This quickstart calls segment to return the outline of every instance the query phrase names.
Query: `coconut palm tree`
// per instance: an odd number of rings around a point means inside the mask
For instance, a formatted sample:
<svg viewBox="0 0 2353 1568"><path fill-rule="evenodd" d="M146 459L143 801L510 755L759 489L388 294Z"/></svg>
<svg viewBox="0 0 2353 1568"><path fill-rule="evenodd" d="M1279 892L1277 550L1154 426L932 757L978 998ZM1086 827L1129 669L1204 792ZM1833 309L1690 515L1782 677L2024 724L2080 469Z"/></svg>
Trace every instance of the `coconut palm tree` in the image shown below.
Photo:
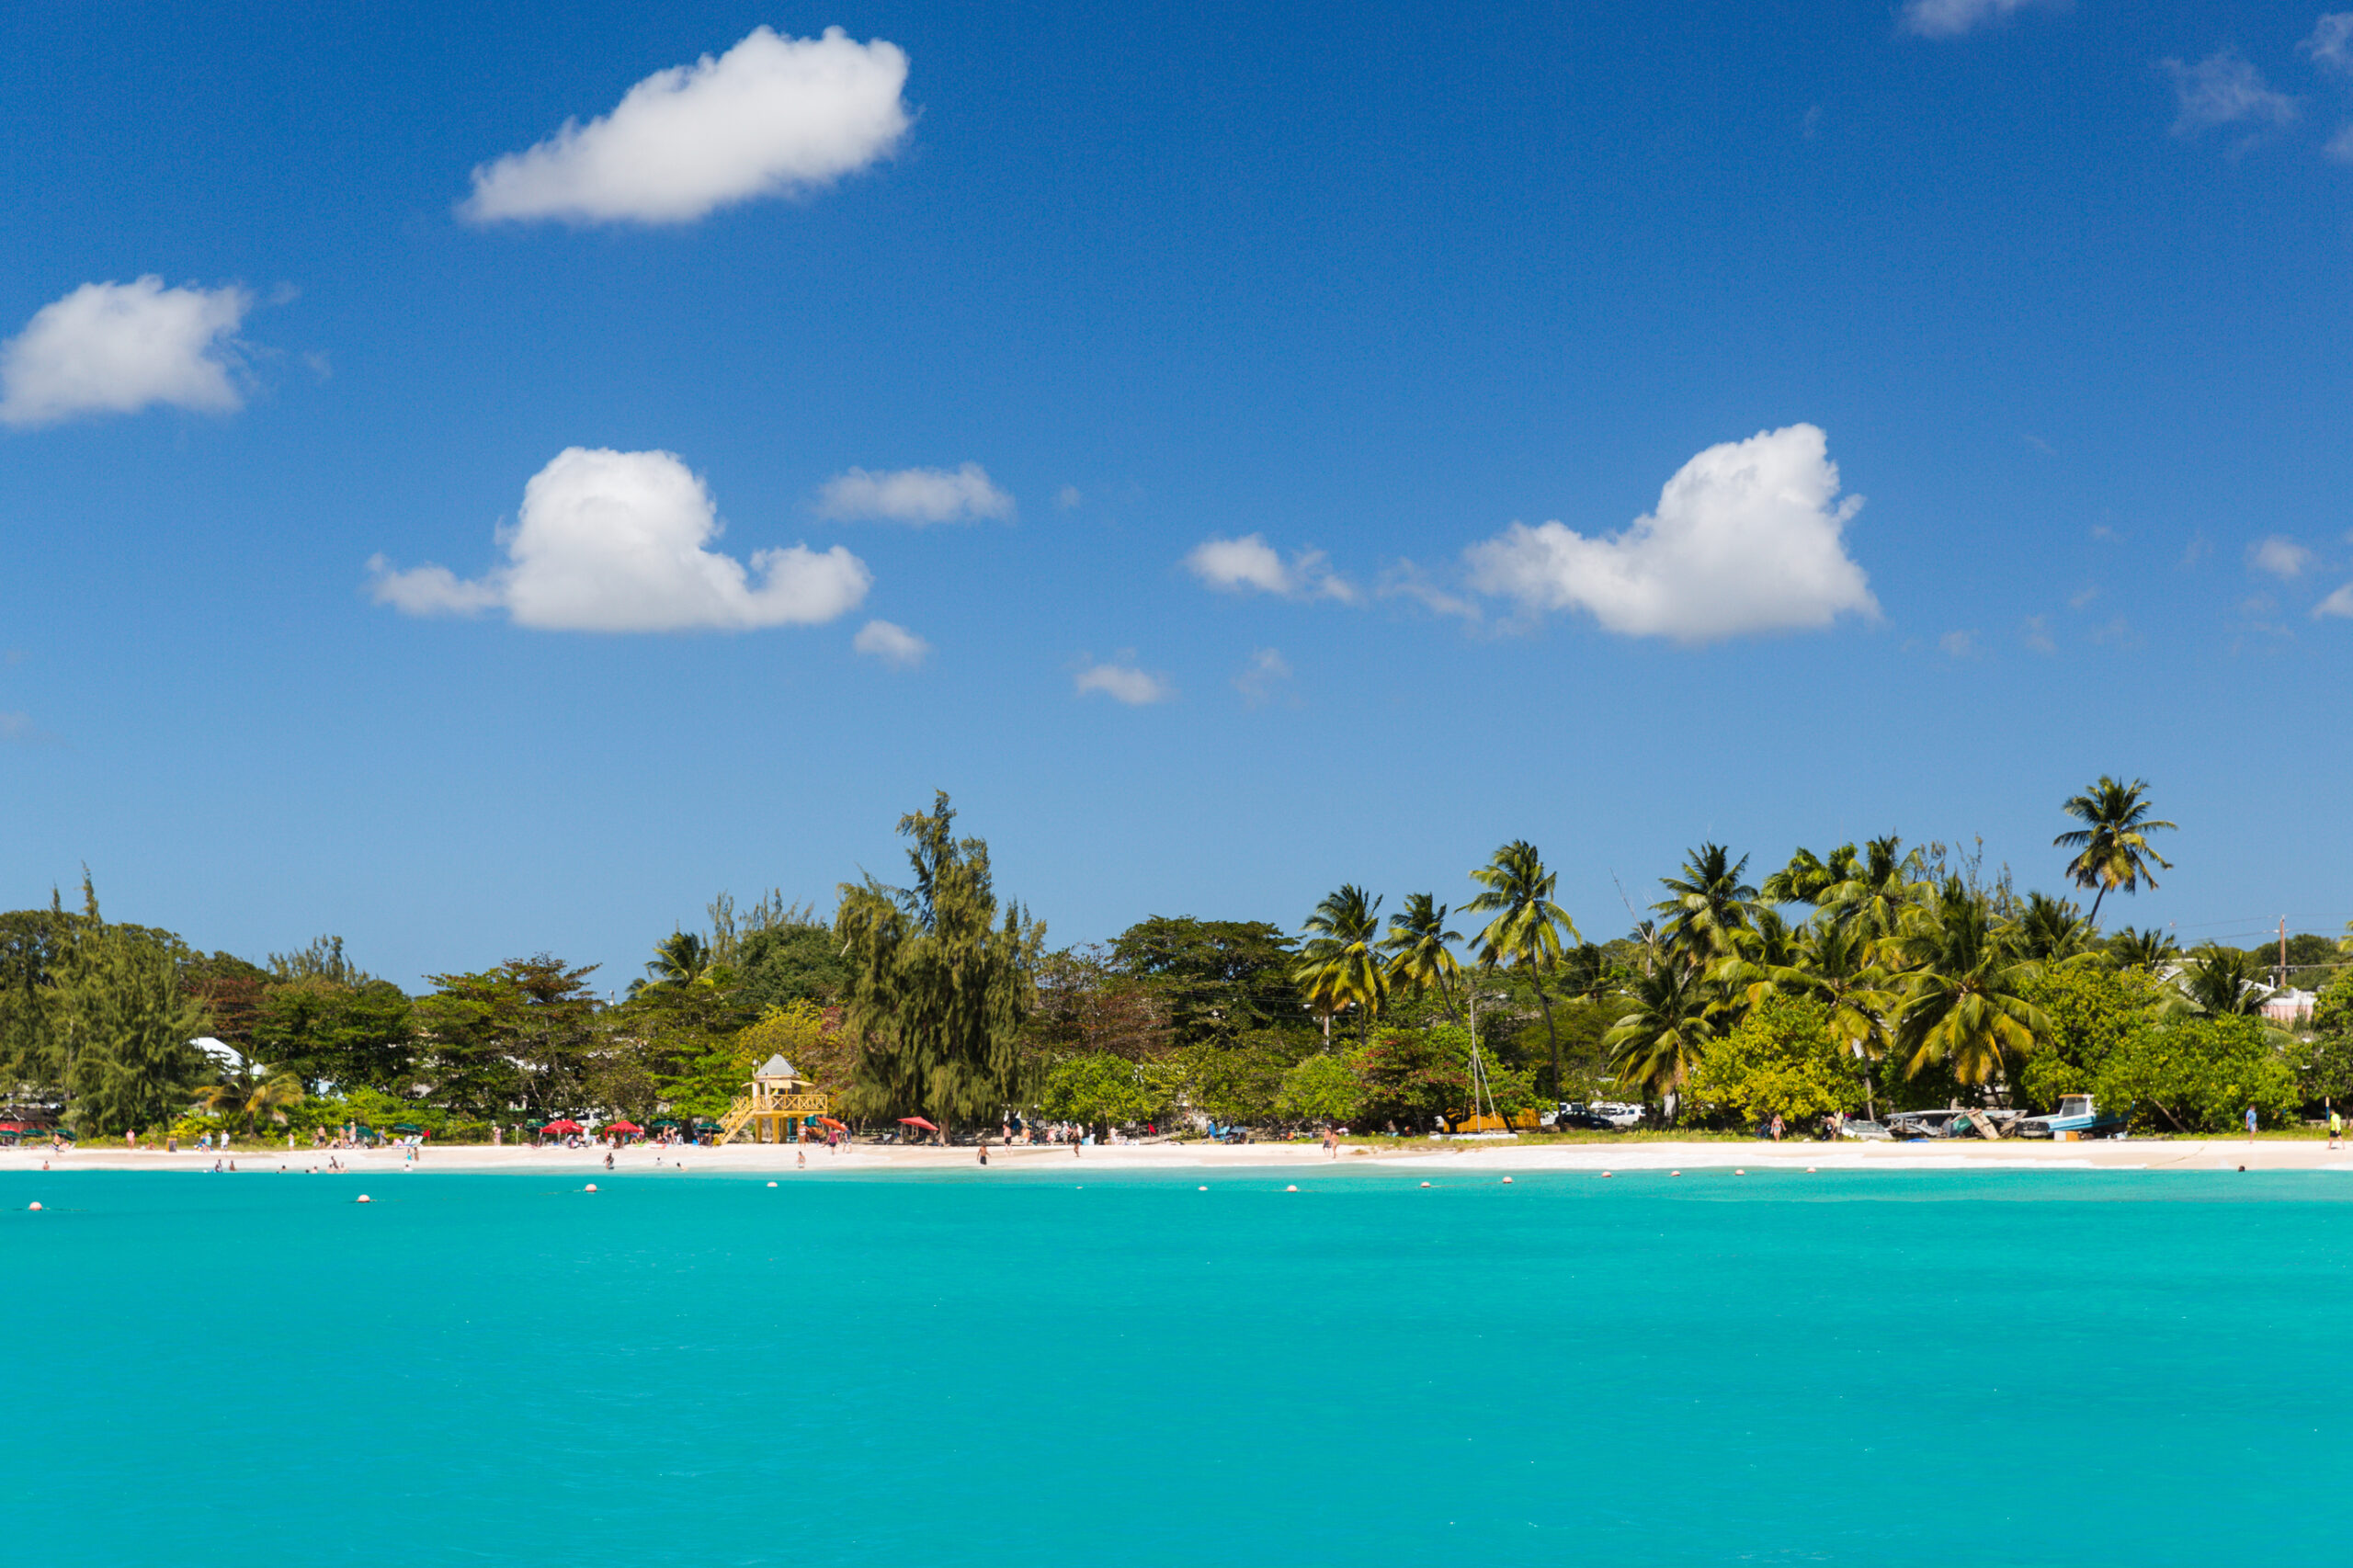
<svg viewBox="0 0 2353 1568"><path fill-rule="evenodd" d="M1669 1103L1671 1117L1680 1094L1707 1043L1717 1036L1722 993L1699 965L1668 962L1631 982L1626 994L1635 1006L1602 1037L1619 1085Z"/></svg>
<svg viewBox="0 0 2353 1568"><path fill-rule="evenodd" d="M2168 934L2154 929L2143 932L2127 925L2108 940L2107 949L2113 961L2120 968L2141 968L2153 972L2178 959L2180 950L2177 940Z"/></svg>
<svg viewBox="0 0 2353 1568"><path fill-rule="evenodd" d="M267 1079L242 1082L225 1081L203 1086L197 1095L197 1102L210 1111L244 1116L249 1133L257 1130L261 1116L267 1115L282 1125L286 1110L301 1103L306 1096L300 1077L291 1072L281 1072Z"/></svg>
<svg viewBox="0 0 2353 1568"><path fill-rule="evenodd" d="M2096 950L2092 928L2072 902L2032 891L2006 937L2023 957L2041 962L2055 963L2090 955Z"/></svg>
<svg viewBox="0 0 2353 1568"><path fill-rule="evenodd" d="M1707 841L1696 850L1688 852L1681 876L1660 879L1671 896L1652 907L1664 917L1670 945L1687 954L1687 961L1703 964L1733 952L1733 934L1748 926L1758 891L1739 881L1749 858L1733 861L1728 848Z"/></svg>
<svg viewBox="0 0 2353 1568"><path fill-rule="evenodd" d="M1902 1001L1885 971L1873 961L1874 943L1855 926L1821 921L1798 928L1785 958L1770 958L1773 946L1760 916L1758 932L1742 937L1743 956L1716 966L1711 978L1728 989L1738 989L1751 1007L1771 992L1814 998L1831 1008L1830 1036L1852 1051L1864 1062L1867 1113L1876 1111L1870 1068L1883 1056L1890 1040L1890 1018Z"/></svg>
<svg viewBox="0 0 2353 1568"><path fill-rule="evenodd" d="M1907 915L1904 930L1889 944L1908 966L1902 977L1903 997L1895 1020L1896 1043L1910 1075L1939 1062L1949 1066L1960 1082L1981 1085L2007 1073L2052 1032L2049 1017L2020 994L2020 988L2041 973L2042 965L2018 956L1995 930L1986 901L1971 894L1959 877L1949 877L1931 903Z"/></svg>
<svg viewBox="0 0 2353 1568"><path fill-rule="evenodd" d="M2264 968L2238 950L2208 944L2192 951L2173 979L2183 1001L2174 1008L2207 1017L2253 1016L2258 1013L2271 988L2260 979Z"/></svg>
<svg viewBox="0 0 2353 1568"><path fill-rule="evenodd" d="M1292 973L1311 1006L1324 1020L1328 1039L1330 1018L1353 1006L1359 1011L1360 1039L1369 1040L1370 1024L1386 1004L1387 976L1379 954L1378 912L1381 899L1353 884L1345 884L1321 902L1301 928L1309 937Z"/></svg>
<svg viewBox="0 0 2353 1568"><path fill-rule="evenodd" d="M1859 861L1855 846L1849 844L1839 846L1824 859L1805 847L1798 848L1786 867L1768 876L1759 887L1760 898L1777 903L1802 903L1819 906L1831 890L1853 879Z"/></svg>
<svg viewBox="0 0 2353 1568"><path fill-rule="evenodd" d="M2146 835L2158 830L2178 831L2176 824L2149 817L2148 785L2138 778L2129 785L2105 775L2092 788L2064 801L2062 810L2086 825L2056 835L2052 845L2079 851L2064 869L2079 887L2097 890L2088 919L2096 929L2099 904L2108 891L2136 892L2143 882L2153 890L2158 886L2148 868L2171 869L2148 843Z"/></svg>
<svg viewBox="0 0 2353 1568"><path fill-rule="evenodd" d="M1904 851L1901 837L1893 835L1868 841L1859 856L1847 858L1847 877L1824 892L1818 902L1821 908L1836 922L1857 926L1868 938L1889 938L1899 929L1904 911L1916 906L1931 896L1934 888L1922 878L1920 850Z"/></svg>
<svg viewBox="0 0 2353 1568"><path fill-rule="evenodd" d="M1392 985L1406 988L1416 997L1435 986L1450 1019L1458 1019L1452 990L1461 978L1461 966L1450 947L1462 939L1461 934L1445 928L1449 906L1435 904L1431 892L1409 893L1404 910L1392 917L1381 949L1389 954L1386 977Z"/></svg>
<svg viewBox="0 0 2353 1568"><path fill-rule="evenodd" d="M1547 1028L1555 1096L1563 1081L1557 1032L1547 987L1547 977L1562 960L1563 941L1580 940L1570 916L1552 900L1558 874L1546 869L1537 848L1527 841L1513 841L1497 848L1489 863L1469 873L1483 890L1464 906L1465 911L1494 915L1475 940L1477 962L1489 970L1508 963L1529 980L1540 1004Z"/></svg>

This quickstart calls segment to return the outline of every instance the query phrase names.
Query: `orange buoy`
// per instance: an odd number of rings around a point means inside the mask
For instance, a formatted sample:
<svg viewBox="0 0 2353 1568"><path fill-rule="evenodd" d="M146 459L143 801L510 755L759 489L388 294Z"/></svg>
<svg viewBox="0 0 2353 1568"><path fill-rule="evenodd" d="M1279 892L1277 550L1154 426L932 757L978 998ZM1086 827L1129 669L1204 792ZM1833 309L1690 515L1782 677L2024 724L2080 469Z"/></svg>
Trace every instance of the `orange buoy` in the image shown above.
<svg viewBox="0 0 2353 1568"><path fill-rule="evenodd" d="M1601 1175L1603 1178L1610 1178L1614 1173L1605 1170Z"/></svg>
<svg viewBox="0 0 2353 1568"><path fill-rule="evenodd" d="M1679 1177L1680 1174L1680 1170L1670 1170L1670 1176Z"/></svg>

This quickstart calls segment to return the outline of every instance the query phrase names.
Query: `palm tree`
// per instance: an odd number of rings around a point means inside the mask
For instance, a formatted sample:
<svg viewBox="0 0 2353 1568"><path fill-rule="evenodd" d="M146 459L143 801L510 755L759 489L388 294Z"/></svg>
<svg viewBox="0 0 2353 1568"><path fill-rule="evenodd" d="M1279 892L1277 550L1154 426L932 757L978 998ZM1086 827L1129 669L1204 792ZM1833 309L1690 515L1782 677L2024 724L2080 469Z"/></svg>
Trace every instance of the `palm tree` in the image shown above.
<svg viewBox="0 0 2353 1568"><path fill-rule="evenodd" d="M2023 957L2041 962L2059 962L2091 954L2094 950L2092 928L2072 902L2032 891L2008 937Z"/></svg>
<svg viewBox="0 0 2353 1568"><path fill-rule="evenodd" d="M1903 976L1904 996L1896 1019L1896 1041L1912 1075L1938 1062L1947 1064L1960 1082L1981 1085L2007 1073L2016 1058L2023 1057L2050 1036L2052 1025L2042 1010L2019 994L2020 988L2041 972L2041 965L2018 956L1995 929L1986 901L1971 894L1958 877L1949 877L1931 904L1915 911L1892 946L1910 966Z"/></svg>
<svg viewBox="0 0 2353 1568"><path fill-rule="evenodd" d="M1369 1040L1370 1023L1387 1001L1387 977L1378 953L1378 910L1381 900L1353 884L1346 884L1319 903L1315 912L1302 924L1309 938L1294 969L1294 979L1324 1021L1328 1040L1330 1017L1352 1006L1359 1009L1360 1040Z"/></svg>
<svg viewBox="0 0 2353 1568"><path fill-rule="evenodd" d="M644 966L657 983L691 984L702 978L710 967L710 954L702 938L698 934L677 931L656 945L654 959Z"/></svg>
<svg viewBox="0 0 2353 1568"><path fill-rule="evenodd" d="M1537 848L1527 841L1513 841L1498 848L1488 864L1469 873L1483 890L1464 906L1466 912L1491 913L1494 916L1476 938L1477 962L1489 970L1507 962L1529 978L1541 1008L1548 1033L1554 1095L1557 1099L1563 1080L1557 1031L1545 984L1546 974L1561 960L1563 940L1580 940L1569 916L1552 899L1558 875L1546 869Z"/></svg>
<svg viewBox="0 0 2353 1568"><path fill-rule="evenodd" d="M2209 945L2194 950L2173 979L2187 1010L2210 1017L2256 1015L2271 989L2258 978L2264 970L2238 949Z"/></svg>
<svg viewBox="0 0 2353 1568"><path fill-rule="evenodd" d="M1847 878L1824 892L1818 903L1837 923L1858 926L1866 937L1876 939L1892 937L1899 929L1904 913L1927 900L1934 889L1920 877L1921 858L1919 850L1904 851L1901 837L1892 835L1867 842L1860 856L1847 858Z"/></svg>
<svg viewBox="0 0 2353 1568"><path fill-rule="evenodd" d="M241 1083L227 1081L206 1085L197 1094L197 1101L209 1111L244 1115L249 1133L257 1130L260 1117L267 1114L282 1125L286 1110L302 1102L305 1096L301 1079L292 1072L282 1072L266 1080Z"/></svg>
<svg viewBox="0 0 2353 1568"><path fill-rule="evenodd" d="M1743 988L1746 1005L1753 1006L1772 991L1816 999L1831 1008L1829 1032L1834 1041L1853 1051L1863 1061L1868 1113L1875 1113L1875 1096L1870 1067L1883 1055L1890 1040L1888 1020L1901 1002L1885 971L1872 960L1873 943L1854 926L1824 921L1801 927L1785 957L1772 958L1775 943L1764 929L1770 912L1761 912L1758 931L1742 937L1743 956L1716 966L1712 977L1723 986Z"/></svg>
<svg viewBox="0 0 2353 1568"><path fill-rule="evenodd" d="M1461 977L1461 966L1449 945L1461 941L1461 934L1445 928L1449 906L1435 904L1431 892L1409 893L1404 910L1393 917L1381 949L1390 954L1386 977L1391 984L1408 988L1416 997L1435 985L1450 1019L1457 1018L1452 989Z"/></svg>
<svg viewBox="0 0 2353 1568"><path fill-rule="evenodd" d="M2062 810L2086 824L2054 837L2053 846L2079 850L2064 869L2079 887L2097 889L2088 919L2096 928L2099 903L2109 890L2137 891L2143 881L2153 890L2158 887L2148 867L2171 868L2148 843L2145 835L2157 830L2177 831L2177 824L2150 818L2146 782L2138 778L2128 786L2105 775L2088 791L2067 799Z"/></svg>
<svg viewBox="0 0 2353 1568"><path fill-rule="evenodd" d="M2179 955L2178 944L2171 935L2153 929L2143 933L2128 925L2107 942L2108 951L2119 968L2141 968L2154 972L2162 966L2177 960Z"/></svg>
<svg viewBox="0 0 2353 1568"><path fill-rule="evenodd" d="M1853 879L1859 859L1853 844L1839 846L1825 860L1805 847L1797 848L1787 867L1768 876L1760 886L1760 897L1776 903L1802 903L1819 906L1831 890Z"/></svg>
<svg viewBox="0 0 2353 1568"><path fill-rule="evenodd" d="M1667 1101L1674 1115L1674 1096L1678 1096L1707 1043L1716 1036L1721 997L1718 989L1699 966L1668 962L1631 982L1627 994L1635 1009L1621 1018L1603 1038L1618 1084L1648 1097Z"/></svg>
<svg viewBox="0 0 2353 1568"><path fill-rule="evenodd" d="M1733 933L1747 926L1758 891L1739 881L1748 857L1733 861L1728 848L1708 841L1688 854L1681 877L1660 879L1671 896L1652 907L1665 917L1670 944L1688 952L1692 962L1703 962L1733 952Z"/></svg>

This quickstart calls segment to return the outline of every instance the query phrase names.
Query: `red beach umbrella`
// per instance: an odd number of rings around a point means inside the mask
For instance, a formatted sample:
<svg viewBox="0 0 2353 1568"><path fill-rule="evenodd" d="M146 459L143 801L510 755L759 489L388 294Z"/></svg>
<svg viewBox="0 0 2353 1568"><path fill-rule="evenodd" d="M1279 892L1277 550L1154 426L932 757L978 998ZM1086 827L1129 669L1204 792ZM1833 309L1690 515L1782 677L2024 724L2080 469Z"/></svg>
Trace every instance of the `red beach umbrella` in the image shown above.
<svg viewBox="0 0 2353 1568"><path fill-rule="evenodd" d="M626 1119L606 1124L604 1130L610 1132L637 1133L643 1130Z"/></svg>
<svg viewBox="0 0 2353 1568"><path fill-rule="evenodd" d="M903 1124L916 1127L926 1131L938 1131L938 1126L920 1117L907 1117L897 1119Z"/></svg>
<svg viewBox="0 0 2353 1568"><path fill-rule="evenodd" d="M0 1121L0 1132L23 1132L30 1130L26 1124L15 1121Z"/></svg>
<svg viewBox="0 0 2353 1568"><path fill-rule="evenodd" d="M566 1135L582 1131L581 1124L568 1119L561 1119L546 1124L542 1131L551 1134Z"/></svg>

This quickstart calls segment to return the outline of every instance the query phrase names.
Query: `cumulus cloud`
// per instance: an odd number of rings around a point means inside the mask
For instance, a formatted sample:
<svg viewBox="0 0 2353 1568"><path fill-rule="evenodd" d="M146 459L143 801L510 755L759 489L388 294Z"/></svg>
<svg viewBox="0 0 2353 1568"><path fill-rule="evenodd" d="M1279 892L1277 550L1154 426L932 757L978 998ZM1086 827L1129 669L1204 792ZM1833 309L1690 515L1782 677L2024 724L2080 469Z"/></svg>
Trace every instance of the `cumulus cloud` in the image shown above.
<svg viewBox="0 0 2353 1568"><path fill-rule="evenodd" d="M500 533L508 561L479 579L466 580L436 564L396 572L381 555L370 562L373 598L409 614L470 614L502 607L517 625L538 629L607 631L738 630L831 621L861 603L872 580L865 563L838 545L820 554L801 545L754 553L749 566L707 547L723 531L706 485L673 453L571 448L561 453L529 482L516 525Z"/></svg>
<svg viewBox="0 0 2353 1568"><path fill-rule="evenodd" d="M877 619L870 621L853 637L852 647L857 653L876 658L893 668L912 669L920 665L932 648L926 641L897 624Z"/></svg>
<svg viewBox="0 0 2353 1568"><path fill-rule="evenodd" d="M1130 663L1086 663L1075 672L1075 689L1078 694L1102 693L1123 704L1133 706L1150 705L1169 700L1175 694L1173 688L1165 679L1146 672Z"/></svg>
<svg viewBox="0 0 2353 1568"><path fill-rule="evenodd" d="M2063 4L2063 0L1907 0L1901 12L1902 28L1916 36L1939 39L1957 37L2003 19L2022 9Z"/></svg>
<svg viewBox="0 0 2353 1568"><path fill-rule="evenodd" d="M214 413L234 412L243 403L231 373L236 367L233 336L254 300L243 288L166 287L152 274L130 283L87 283L38 311L21 333L0 347L0 423L17 426L45 425L82 415L133 412L157 403Z"/></svg>
<svg viewBox="0 0 2353 1568"><path fill-rule="evenodd" d="M2322 14L2318 18L2313 34L2298 47L2310 54L2317 63L2340 72L2353 73L2353 12Z"/></svg>
<svg viewBox="0 0 2353 1568"><path fill-rule="evenodd" d="M2266 538L2250 548L2249 560L2254 568L2283 579L2291 579L2302 574L2313 559L2312 551L2290 539L2276 535Z"/></svg>
<svg viewBox="0 0 2353 1568"><path fill-rule="evenodd" d="M1328 559L1322 551L1308 550L1296 552L1288 562L1260 534L1255 533L1236 539L1211 538L1186 555L1183 564L1207 585L1224 592L1260 592L1293 598L1326 597L1352 605L1362 597L1353 584L1329 571Z"/></svg>
<svg viewBox="0 0 2353 1568"><path fill-rule="evenodd" d="M2191 66L2173 58L2160 62L2175 81L2178 112L2172 130L2178 136L2191 136L2207 130L2237 123L2280 124L2296 119L2296 100L2269 87L2256 66L2227 48Z"/></svg>
<svg viewBox="0 0 2353 1568"><path fill-rule="evenodd" d="M579 222L631 222L653 224L693 222L718 209L761 198L791 195L821 188L892 153L911 124L901 93L907 74L906 55L881 39L860 45L835 27L817 39L785 38L762 25L723 55L658 72L631 87L610 114L583 125L570 120L548 140L474 169L472 194L460 210L473 221L557 219Z"/></svg>
<svg viewBox="0 0 2353 1568"><path fill-rule="evenodd" d="M1838 501L1839 477L1820 428L1802 424L1710 448L1690 460L1665 486L1655 510L1618 534L1590 539L1552 520L1532 528L1519 523L1465 551L1473 588L1512 599L1527 610L1584 609L1608 631L1631 635L1660 635L1690 644L1748 633L1826 627L1841 613L1878 614L1864 572L1846 552L1842 530L1862 504L1860 496Z"/></svg>
<svg viewBox="0 0 2353 1568"><path fill-rule="evenodd" d="M1011 517L1016 510L1013 497L994 484L981 465L968 461L954 471L921 467L875 472L854 467L822 485L817 507L822 516L837 519L866 519L904 522L919 526L938 522Z"/></svg>
<svg viewBox="0 0 2353 1568"><path fill-rule="evenodd" d="M2353 618L2353 583L2348 583L2334 591L2315 606L2312 613L2316 618Z"/></svg>

